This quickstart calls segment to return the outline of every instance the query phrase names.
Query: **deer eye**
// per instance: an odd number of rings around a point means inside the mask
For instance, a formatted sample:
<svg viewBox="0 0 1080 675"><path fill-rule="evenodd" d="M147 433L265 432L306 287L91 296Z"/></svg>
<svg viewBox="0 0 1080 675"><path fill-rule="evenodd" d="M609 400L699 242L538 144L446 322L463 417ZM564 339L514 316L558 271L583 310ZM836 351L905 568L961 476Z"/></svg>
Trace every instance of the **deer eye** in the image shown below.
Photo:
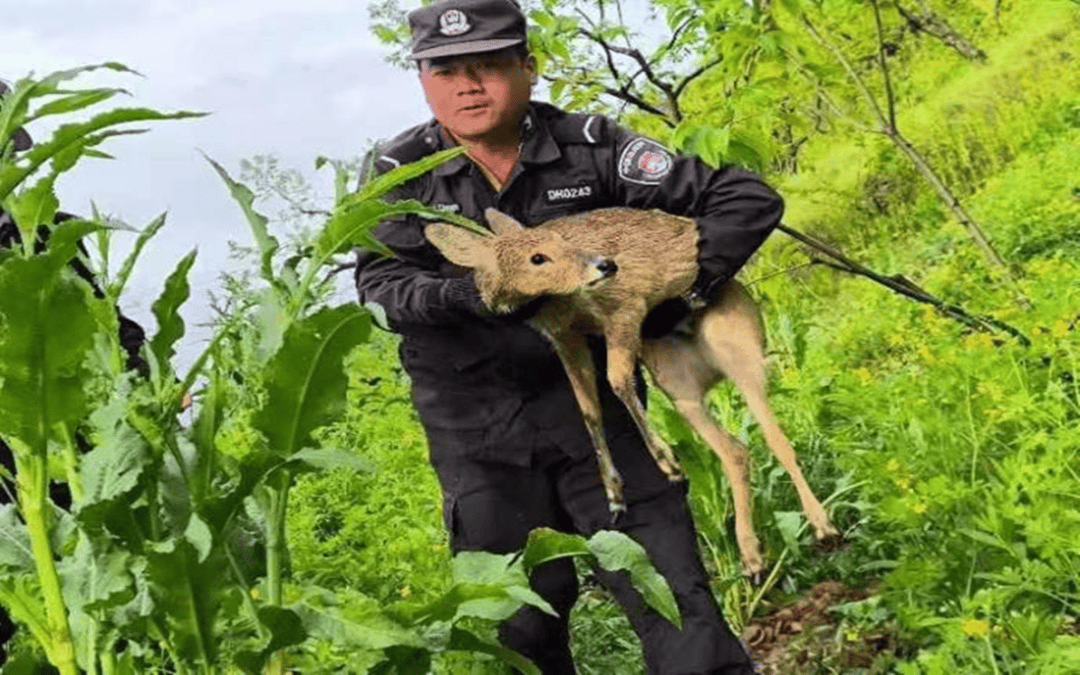
<svg viewBox="0 0 1080 675"><path fill-rule="evenodd" d="M537 253L532 256L530 260L532 264L536 265L540 265L550 260L548 257L541 253Z"/></svg>

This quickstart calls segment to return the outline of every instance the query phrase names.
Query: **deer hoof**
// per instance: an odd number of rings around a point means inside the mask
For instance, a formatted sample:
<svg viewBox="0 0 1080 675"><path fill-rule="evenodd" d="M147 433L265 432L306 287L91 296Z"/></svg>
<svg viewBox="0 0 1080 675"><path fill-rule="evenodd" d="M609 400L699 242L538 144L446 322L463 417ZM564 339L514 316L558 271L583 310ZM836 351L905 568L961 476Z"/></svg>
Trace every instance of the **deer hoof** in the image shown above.
<svg viewBox="0 0 1080 675"><path fill-rule="evenodd" d="M763 566L754 571L747 570L746 575L751 585L756 588L759 588L763 585L770 575L772 571L772 566Z"/></svg>
<svg viewBox="0 0 1080 675"><path fill-rule="evenodd" d="M615 526L627 510L625 504L621 503L609 503L610 513L610 525Z"/></svg>
<svg viewBox="0 0 1080 675"><path fill-rule="evenodd" d="M844 547L847 543L846 538L838 532L831 529L820 536L816 536L816 541L814 547L817 552L822 553L832 553Z"/></svg>

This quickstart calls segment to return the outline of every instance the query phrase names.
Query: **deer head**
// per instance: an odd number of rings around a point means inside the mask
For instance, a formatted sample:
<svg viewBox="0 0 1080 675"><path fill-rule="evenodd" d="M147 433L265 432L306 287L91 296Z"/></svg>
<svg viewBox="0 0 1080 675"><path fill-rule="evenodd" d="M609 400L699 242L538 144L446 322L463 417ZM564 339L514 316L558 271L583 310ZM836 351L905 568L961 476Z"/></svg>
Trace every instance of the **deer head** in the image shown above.
<svg viewBox="0 0 1080 675"><path fill-rule="evenodd" d="M473 270L476 283L486 304L495 311L508 312L528 301L542 296L569 295L599 283L615 274L618 268L613 260L574 249L557 233L543 227L527 228L509 216L494 209L488 209L485 214L495 236L484 236L459 227L441 223L432 224L425 228L425 236L450 262Z"/></svg>

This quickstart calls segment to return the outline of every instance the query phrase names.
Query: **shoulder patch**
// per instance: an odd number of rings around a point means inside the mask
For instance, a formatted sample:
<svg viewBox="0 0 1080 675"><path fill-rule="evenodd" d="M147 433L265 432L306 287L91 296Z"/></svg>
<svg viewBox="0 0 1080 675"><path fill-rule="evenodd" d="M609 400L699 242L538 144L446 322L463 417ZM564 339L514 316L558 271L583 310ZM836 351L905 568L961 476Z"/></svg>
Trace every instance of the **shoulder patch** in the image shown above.
<svg viewBox="0 0 1080 675"><path fill-rule="evenodd" d="M425 124L407 131L390 141L377 147L375 151L374 167L381 173L401 165L410 163L435 152L438 148L438 139L436 130Z"/></svg>
<svg viewBox="0 0 1080 675"><path fill-rule="evenodd" d="M668 150L658 143L647 138L639 137L632 140L624 147L619 156L618 163L618 173L620 178L629 182L647 185L658 185L671 170L673 165L673 156Z"/></svg>
<svg viewBox="0 0 1080 675"><path fill-rule="evenodd" d="M561 117L553 121L550 128L554 137L559 141L565 143L575 143L593 145L601 144L607 136L607 118L600 115L591 115L572 113L565 113Z"/></svg>

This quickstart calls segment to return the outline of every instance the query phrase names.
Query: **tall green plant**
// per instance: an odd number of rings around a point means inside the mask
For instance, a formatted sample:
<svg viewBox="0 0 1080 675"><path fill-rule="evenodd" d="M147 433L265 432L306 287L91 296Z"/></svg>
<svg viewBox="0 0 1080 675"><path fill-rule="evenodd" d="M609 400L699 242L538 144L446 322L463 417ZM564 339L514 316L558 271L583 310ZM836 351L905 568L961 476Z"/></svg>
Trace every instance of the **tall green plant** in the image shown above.
<svg viewBox="0 0 1080 675"><path fill-rule="evenodd" d="M319 446L317 430L342 418L345 408L344 355L369 337L372 318L352 302L331 308L320 303L320 272L334 256L360 244L380 248L368 232L390 214L414 213L474 227L473 223L415 202L385 203L380 197L458 153L454 150L396 170L349 195L339 174L335 209L308 254L278 261L278 243L253 205L252 193L212 161L249 221L259 255L261 292L226 318L187 373L176 373L169 362L186 329L178 311L187 299L194 251L179 261L152 307L159 328L141 351L151 370L147 378L123 372L115 304L146 242L163 226L164 217L156 219L140 235L115 278L102 280L103 298L69 268L81 239L93 234L107 262L111 231L101 221L75 220L51 227L58 203L51 186L83 156L105 156L94 148L130 121L192 117L195 113L166 114L142 109L120 109L97 114L89 122L61 125L51 139L18 157L10 151L10 131L45 115L72 112L104 101L120 90L60 90L59 83L75 77L86 68L18 82L0 110L0 198L23 234L23 247L0 255L0 435L15 451L17 504L0 507L0 601L29 631L61 673L138 673L165 666L179 673L216 673L229 666L248 673L285 671L285 650L312 638L375 650L374 672L413 672L435 652L449 650L488 653L532 674L533 665L459 625L466 617L496 622L526 604L547 607L526 584L531 564L562 555L589 555L609 569L627 568L649 601L673 621L679 620L670 592L632 540L608 533L587 542L565 535L539 535L522 557L511 561L464 554L457 563L462 579L436 601L420 607L353 607L313 586L298 586L285 602L287 546L284 527L290 487L299 473L334 467L365 468L355 455ZM218 450L219 434L240 411L229 405L230 363L221 357L223 341L242 320L253 325L266 388L247 398L259 401L251 423L259 438L252 451L237 459ZM48 460L53 452L66 459L75 502L69 513L47 498ZM184 429L178 419L183 392L201 383L196 423ZM33 252L38 228L51 229L47 251ZM81 458L74 447L80 435L91 448Z"/></svg>

